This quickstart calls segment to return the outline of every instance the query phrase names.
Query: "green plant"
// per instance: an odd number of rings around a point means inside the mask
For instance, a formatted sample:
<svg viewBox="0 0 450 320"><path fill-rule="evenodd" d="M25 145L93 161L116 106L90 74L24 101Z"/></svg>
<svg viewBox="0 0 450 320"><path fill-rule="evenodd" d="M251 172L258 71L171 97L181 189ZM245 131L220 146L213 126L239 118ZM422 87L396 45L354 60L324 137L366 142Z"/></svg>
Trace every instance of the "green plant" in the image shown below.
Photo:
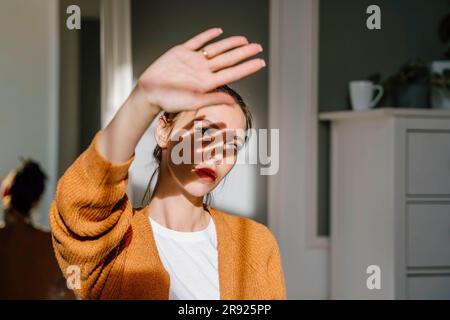
<svg viewBox="0 0 450 320"><path fill-rule="evenodd" d="M393 74L384 79L380 73L375 73L369 76L368 80L383 86L385 94L384 94L383 99L384 103L391 104L395 106L412 107L410 106L423 104L427 103L419 100L427 99L428 92L430 84L430 78L429 65L420 59L412 59L403 65ZM409 100L413 97L413 100Z"/></svg>
<svg viewBox="0 0 450 320"><path fill-rule="evenodd" d="M438 88L450 90L450 69L445 69L440 73L433 73L431 77L431 85L436 88Z"/></svg>
<svg viewBox="0 0 450 320"><path fill-rule="evenodd" d="M414 60L410 60L404 65L395 73L382 82L383 86L387 89L392 88L396 88L413 84L428 85L430 80L429 69L426 63L419 59Z"/></svg>

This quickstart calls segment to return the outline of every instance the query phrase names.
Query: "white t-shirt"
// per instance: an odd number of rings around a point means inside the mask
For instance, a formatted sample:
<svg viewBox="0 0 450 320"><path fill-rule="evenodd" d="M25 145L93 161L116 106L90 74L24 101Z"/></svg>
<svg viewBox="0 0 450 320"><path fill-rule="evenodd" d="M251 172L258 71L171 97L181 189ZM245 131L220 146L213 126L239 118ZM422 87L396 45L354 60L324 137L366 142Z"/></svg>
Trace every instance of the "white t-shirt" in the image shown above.
<svg viewBox="0 0 450 320"><path fill-rule="evenodd" d="M218 259L216 229L213 219L211 217L207 228L199 231L191 232L181 232L164 227L150 217L150 221L159 255L162 262L170 277L169 300L220 300L218 269Z"/></svg>

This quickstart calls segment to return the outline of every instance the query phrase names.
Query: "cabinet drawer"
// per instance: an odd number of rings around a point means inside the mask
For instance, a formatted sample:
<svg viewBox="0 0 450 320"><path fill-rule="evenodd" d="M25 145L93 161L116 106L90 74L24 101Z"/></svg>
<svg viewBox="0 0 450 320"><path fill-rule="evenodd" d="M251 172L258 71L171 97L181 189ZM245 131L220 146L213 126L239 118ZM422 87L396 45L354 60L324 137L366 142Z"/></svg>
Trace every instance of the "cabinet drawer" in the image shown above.
<svg viewBox="0 0 450 320"><path fill-rule="evenodd" d="M450 130L408 130L407 135L407 166L406 170L407 178L406 186L408 195L450 195Z"/></svg>
<svg viewBox="0 0 450 320"><path fill-rule="evenodd" d="M429 299L450 299L450 276L436 276L425 276L407 277L407 298L410 299L422 300Z"/></svg>
<svg viewBox="0 0 450 320"><path fill-rule="evenodd" d="M408 266L415 267L445 267L450 266L450 203L445 204L439 203L411 203L407 205L407 260Z"/></svg>

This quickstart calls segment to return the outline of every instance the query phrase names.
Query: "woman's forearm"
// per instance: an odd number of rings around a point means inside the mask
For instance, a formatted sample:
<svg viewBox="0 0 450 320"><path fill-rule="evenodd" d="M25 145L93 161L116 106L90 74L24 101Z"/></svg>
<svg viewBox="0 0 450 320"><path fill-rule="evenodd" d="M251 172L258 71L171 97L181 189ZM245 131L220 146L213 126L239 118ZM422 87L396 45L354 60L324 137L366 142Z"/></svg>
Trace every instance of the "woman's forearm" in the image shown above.
<svg viewBox="0 0 450 320"><path fill-rule="evenodd" d="M151 104L142 90L139 85L136 85L132 92L111 121L103 131L102 135L99 141L99 150L105 158L113 163L120 163L126 161L132 156L139 141L154 119L161 110L159 106Z"/></svg>

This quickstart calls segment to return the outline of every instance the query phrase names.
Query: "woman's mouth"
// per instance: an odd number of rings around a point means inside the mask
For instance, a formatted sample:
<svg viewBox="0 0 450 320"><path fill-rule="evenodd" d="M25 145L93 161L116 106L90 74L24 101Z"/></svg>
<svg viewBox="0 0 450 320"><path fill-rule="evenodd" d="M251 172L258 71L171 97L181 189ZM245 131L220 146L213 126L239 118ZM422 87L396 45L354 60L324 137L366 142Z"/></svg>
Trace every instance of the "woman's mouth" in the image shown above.
<svg viewBox="0 0 450 320"><path fill-rule="evenodd" d="M200 178L209 182L213 182L216 180L217 176L217 175L214 169L206 167L200 167L198 168L194 168L193 170Z"/></svg>

